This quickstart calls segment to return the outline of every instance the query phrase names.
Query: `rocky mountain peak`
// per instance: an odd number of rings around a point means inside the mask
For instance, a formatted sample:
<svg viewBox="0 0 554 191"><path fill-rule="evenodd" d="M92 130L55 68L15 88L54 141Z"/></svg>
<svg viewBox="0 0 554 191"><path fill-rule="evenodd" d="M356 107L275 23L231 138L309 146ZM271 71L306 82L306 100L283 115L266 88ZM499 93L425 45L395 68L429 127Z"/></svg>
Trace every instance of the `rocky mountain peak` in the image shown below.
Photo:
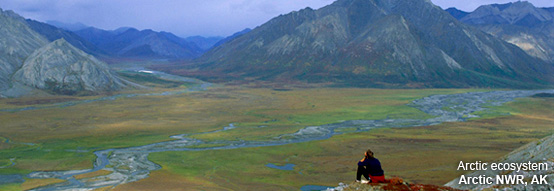
<svg viewBox="0 0 554 191"><path fill-rule="evenodd" d="M532 56L551 63L554 63L554 8L537 8L530 3L525 1L519 1L514 3L500 4L484 5L480 7L473 12L460 16L458 12L447 9L450 14L466 24L472 25L485 32L502 39L519 47L527 53Z"/></svg>
<svg viewBox="0 0 554 191"><path fill-rule="evenodd" d="M22 20L26 20L23 17L11 10L5 10L5 11L0 8L0 14L4 15L2 16L10 17L14 19Z"/></svg>
<svg viewBox="0 0 554 191"><path fill-rule="evenodd" d="M461 21L472 24L487 24L491 23L500 24L510 24L526 26L534 25L541 22L548 21L552 20L552 14L547 10L535 7L534 5L526 1L519 1L514 3L500 4L484 5L479 7L473 12L465 17L461 19Z"/></svg>
<svg viewBox="0 0 554 191"><path fill-rule="evenodd" d="M48 44L32 53L25 61L21 69L16 72L13 77L14 81L19 82L25 85L59 94L94 94L102 92L117 90L124 86L122 82L112 73L106 63L98 60L94 57L76 48L62 38Z"/></svg>
<svg viewBox="0 0 554 191"><path fill-rule="evenodd" d="M338 82L350 85L380 87L384 84L404 85L413 84L418 87L425 87L512 86L523 81L534 83L552 81L544 71L552 71L553 67L527 55L519 48L461 23L437 6L426 0L338 0L332 4L316 10L304 9L279 16L245 34L223 44L209 51L197 60L199 69L203 69L228 75L271 80L294 79L318 82ZM541 72L532 68L544 68Z"/></svg>
<svg viewBox="0 0 554 191"><path fill-rule="evenodd" d="M23 18L12 11L4 11L0 9L0 83L0 91L5 90L11 87L10 77L23 63L24 59L36 49L48 43L46 39L34 31L28 26Z"/></svg>

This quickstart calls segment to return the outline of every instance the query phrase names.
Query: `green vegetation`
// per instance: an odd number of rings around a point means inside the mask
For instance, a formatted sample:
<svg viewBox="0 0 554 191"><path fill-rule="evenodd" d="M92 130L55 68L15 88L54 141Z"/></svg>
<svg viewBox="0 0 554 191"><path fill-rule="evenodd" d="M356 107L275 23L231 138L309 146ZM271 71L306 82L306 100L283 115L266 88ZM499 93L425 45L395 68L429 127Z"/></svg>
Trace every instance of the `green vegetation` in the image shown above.
<svg viewBox="0 0 554 191"><path fill-rule="evenodd" d="M435 94L448 94L482 90L446 89L402 90L317 88L311 89L294 89L287 91L234 87L213 88L204 92L167 96L151 96L127 98L78 105L62 108L52 108L0 114L2 140L10 139L10 143L0 143L0 165L9 163L10 159L16 158L14 167L0 169L0 174L24 174L39 170L67 170L91 168L95 157L92 151L105 149L136 146L170 140L169 135L213 131L233 123L238 127L225 132L194 135L195 138L207 140L254 140L265 139L285 133L292 133L306 126L333 123L343 120L398 118L430 118L427 114L406 105L415 99ZM430 127L378 129L362 133L347 133L327 140L270 147L186 152L172 152L152 153L149 158L164 168L151 174L150 178L117 187L121 190L165 186L169 189L187 186L199 189L227 189L242 190L263 187L269 189L297 189L306 184L335 186L340 182L351 181L355 162L367 147L375 148L378 158L382 160L387 174L401 176L408 180L441 184L460 174L450 166L458 164L453 160L492 160L523 144L552 133L553 103L551 98L524 98L503 106L491 108L500 113L510 112L510 116L492 114L469 122L449 123ZM14 107L14 103L42 103L31 98L0 99L0 108ZM284 164L289 163L296 164L293 171L284 171L265 167L267 163ZM2 185L1 190L22 190L16 185ZM37 181L37 185L46 183Z"/></svg>
<svg viewBox="0 0 554 191"><path fill-rule="evenodd" d="M153 74L147 73L136 72L128 71L119 71L118 73L119 75L128 79L134 82L136 82L147 86L163 88L176 88L178 87L190 85L190 83L179 81L177 81L162 79Z"/></svg>
<svg viewBox="0 0 554 191"><path fill-rule="evenodd" d="M22 190L20 184L7 184L3 185L0 185L0 190L7 190L5 191L14 190Z"/></svg>
<svg viewBox="0 0 554 191"><path fill-rule="evenodd" d="M554 114L552 110L554 103L550 99L522 98L515 102L507 104L507 108L525 112L509 116L475 120L468 122L447 123L435 126L410 128L385 128L361 133L340 135L327 140L294 144L290 145L229 150L217 150L190 152L164 152L151 154L150 159L163 166L161 173L182 175L184 177L194 177L213 182L218 182L219 186L232 189L254 189L257 184L271 189L295 189L308 184L335 186L340 182L350 182L355 172L355 161L359 160L365 149L372 148L384 166L387 176L400 176L411 182L433 184L443 184L465 172L456 171L456 165L460 160L469 161L479 160L486 161L493 161L522 145L554 133L552 127ZM293 171L285 171L264 167L269 163L283 164L288 163L296 164ZM234 176L239 171L242 176ZM202 188L210 189L209 184ZM133 188L133 182L127 188ZM170 187L178 185L165 185Z"/></svg>

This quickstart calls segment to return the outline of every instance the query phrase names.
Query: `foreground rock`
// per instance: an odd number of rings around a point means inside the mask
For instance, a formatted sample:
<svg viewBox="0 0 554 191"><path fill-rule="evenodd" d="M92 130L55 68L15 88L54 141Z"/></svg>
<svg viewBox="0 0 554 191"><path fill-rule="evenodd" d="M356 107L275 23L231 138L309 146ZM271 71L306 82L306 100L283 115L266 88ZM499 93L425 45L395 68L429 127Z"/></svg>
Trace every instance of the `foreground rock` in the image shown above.
<svg viewBox="0 0 554 191"><path fill-rule="evenodd" d="M423 184L396 183L371 183L367 184L357 183L350 184L342 184L335 188L330 188L325 191L461 191L461 190L453 188L446 186L442 186Z"/></svg>
<svg viewBox="0 0 554 191"><path fill-rule="evenodd" d="M94 94L100 92L106 92L118 90L125 85L113 74L107 64L76 48L63 39L59 39L35 51L26 59L21 69L14 74L13 80L28 86L48 91L53 93L69 95L78 94Z"/></svg>

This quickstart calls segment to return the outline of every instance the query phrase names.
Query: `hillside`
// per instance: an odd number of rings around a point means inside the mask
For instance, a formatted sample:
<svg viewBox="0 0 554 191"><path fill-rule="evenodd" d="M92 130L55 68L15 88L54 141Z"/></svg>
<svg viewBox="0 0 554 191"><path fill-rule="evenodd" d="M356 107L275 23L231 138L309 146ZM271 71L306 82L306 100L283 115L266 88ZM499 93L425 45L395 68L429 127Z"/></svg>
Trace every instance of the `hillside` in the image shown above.
<svg viewBox="0 0 554 191"><path fill-rule="evenodd" d="M63 39L59 39L35 51L26 59L23 65L13 76L13 80L28 86L58 94L72 95L77 94L95 94L118 90L125 86L115 74L113 74L107 64L98 60L92 56L76 48Z"/></svg>
<svg viewBox="0 0 554 191"><path fill-rule="evenodd" d="M231 80L254 79L272 81L282 81L297 80L308 82L331 82L339 85L369 87L500 87L523 88L552 86L554 66L527 55L524 51L513 45L461 23L440 8L425 0L340 0L317 10L308 8L279 16L243 35L212 49L197 60L196 68L186 71L181 70L180 74L196 76L208 80Z"/></svg>
<svg viewBox="0 0 554 191"><path fill-rule="evenodd" d="M118 90L125 87L124 83L115 75L105 63L75 47L62 38L49 43L49 39L58 36L71 38L73 42L79 44L88 51L87 44L83 44L83 40L71 33L46 24L28 20L11 11L4 11L0 10L0 97L17 97L29 95L59 94L70 95L96 94ZM33 29L41 31L43 35Z"/></svg>
<svg viewBox="0 0 554 191"><path fill-rule="evenodd" d="M10 77L16 70L20 68L24 61L35 49L39 48L48 43L48 40L30 28L26 23L24 18L11 11L4 11L0 8L0 87L0 91L6 90L12 86Z"/></svg>
<svg viewBox="0 0 554 191"><path fill-rule="evenodd" d="M456 9L450 9L450 13L462 22L476 27L487 33L498 37L519 47L525 51L530 55L550 63L554 63L554 13L552 8L538 8L526 1L520 1L512 3L485 5L481 6L472 12L461 16Z"/></svg>

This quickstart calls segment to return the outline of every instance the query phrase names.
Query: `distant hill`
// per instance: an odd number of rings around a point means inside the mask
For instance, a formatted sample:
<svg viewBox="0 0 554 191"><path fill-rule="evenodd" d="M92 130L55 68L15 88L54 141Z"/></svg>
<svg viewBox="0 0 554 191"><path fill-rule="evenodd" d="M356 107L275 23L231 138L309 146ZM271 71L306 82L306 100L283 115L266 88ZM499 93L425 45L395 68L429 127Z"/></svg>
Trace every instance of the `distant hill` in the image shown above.
<svg viewBox="0 0 554 191"><path fill-rule="evenodd" d="M461 17L453 10L448 11L455 17L464 23L472 25L480 29L485 32L503 39L506 41L516 45L525 51L530 55L554 64L554 8L537 8L530 3L525 1L519 1L513 3L485 5L481 6L474 11Z"/></svg>
<svg viewBox="0 0 554 191"><path fill-rule="evenodd" d="M178 37L171 33L163 32L157 32L150 30L144 30L140 31L133 28L123 28L113 31L108 31L91 27L81 30L75 32L76 34L89 41L104 51L113 56L122 57L153 58L187 59L196 58L202 54L202 49L195 44Z"/></svg>
<svg viewBox="0 0 554 191"><path fill-rule="evenodd" d="M182 73L210 80L233 80L252 79L274 81L298 80L309 82L331 82L339 85L369 87L507 87L514 88L551 87L554 80L554 65L532 57L519 48L502 40L461 23L437 6L426 0L339 0L318 10L309 8L276 17L249 32L210 50L197 60L196 68Z"/></svg>
<svg viewBox="0 0 554 191"><path fill-rule="evenodd" d="M459 10L453 7L447 9L444 11L446 11L450 14L457 19L460 19L468 15L470 13L460 10Z"/></svg>
<svg viewBox="0 0 554 191"><path fill-rule="evenodd" d="M193 36L185 38L186 41L193 43L197 46L204 52L210 49L217 43L221 40L225 38L221 37L210 37L196 36Z"/></svg>
<svg viewBox="0 0 554 191"><path fill-rule="evenodd" d="M59 28L70 31L74 31L81 30L87 28L88 28L88 26L84 24L79 22L75 23L66 23L58 21L50 20L45 23L56 27Z"/></svg>
<svg viewBox="0 0 554 191"><path fill-rule="evenodd" d="M50 41L54 41L62 38L69 42L72 45L90 54L97 55L107 54L90 42L84 39L78 35L70 31L55 27L49 24L43 23L38 21L27 19L26 21L31 28L46 38Z"/></svg>

